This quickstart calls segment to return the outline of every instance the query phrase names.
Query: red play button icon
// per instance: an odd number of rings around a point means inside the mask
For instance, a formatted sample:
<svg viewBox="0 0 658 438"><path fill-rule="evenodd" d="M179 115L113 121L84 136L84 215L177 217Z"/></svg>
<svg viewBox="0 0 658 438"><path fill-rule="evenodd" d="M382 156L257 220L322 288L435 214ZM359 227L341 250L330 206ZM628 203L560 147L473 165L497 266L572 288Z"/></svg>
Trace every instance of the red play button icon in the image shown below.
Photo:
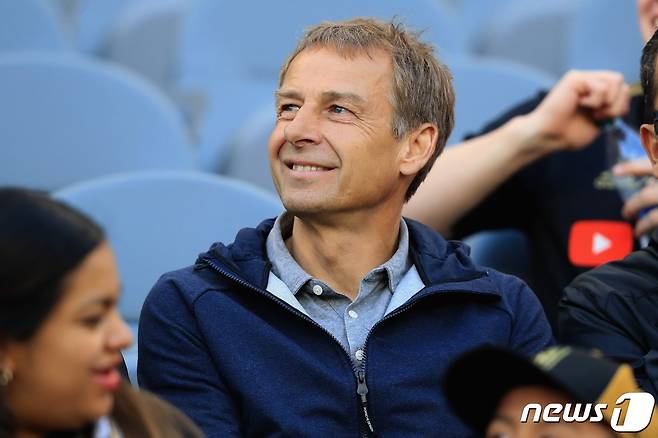
<svg viewBox="0 0 658 438"><path fill-rule="evenodd" d="M631 225L625 222L615 221L602 221L587 220L575 222L572 226L569 237L568 255L570 262L574 265L582 267L594 267L607 262L623 258L633 250L633 231Z"/></svg>

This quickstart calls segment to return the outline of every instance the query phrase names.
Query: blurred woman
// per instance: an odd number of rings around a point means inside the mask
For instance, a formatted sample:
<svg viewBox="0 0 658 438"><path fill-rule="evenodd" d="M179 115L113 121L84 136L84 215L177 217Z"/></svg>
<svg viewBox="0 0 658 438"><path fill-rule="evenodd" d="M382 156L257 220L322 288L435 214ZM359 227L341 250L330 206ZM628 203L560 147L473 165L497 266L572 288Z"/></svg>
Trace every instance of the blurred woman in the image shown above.
<svg viewBox="0 0 658 438"><path fill-rule="evenodd" d="M120 351L132 344L131 334L117 311L120 288L115 260L101 229L82 214L40 193L18 189L0 189L0 436L27 437L193 437L202 435L191 421L174 408L150 395L133 390L128 383L123 382L117 368L122 362Z"/></svg>

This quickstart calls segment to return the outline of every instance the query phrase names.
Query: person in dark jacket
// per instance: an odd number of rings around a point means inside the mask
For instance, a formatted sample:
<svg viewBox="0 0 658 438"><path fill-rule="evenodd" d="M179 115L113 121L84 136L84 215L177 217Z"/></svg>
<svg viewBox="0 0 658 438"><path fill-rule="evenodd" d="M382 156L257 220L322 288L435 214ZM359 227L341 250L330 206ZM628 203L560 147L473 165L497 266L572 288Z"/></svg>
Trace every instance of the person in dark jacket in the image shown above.
<svg viewBox="0 0 658 438"><path fill-rule="evenodd" d="M440 432L444 437L468 435L468 428L448 411L440 383L446 364L459 353L485 343L499 344L529 356L552 342L551 331L539 303L530 289L516 278L473 265L463 244L445 241L437 233L416 222L401 218L402 204L410 198L442 150L453 125L454 95L448 70L433 55L432 49L399 24L356 18L350 21L319 24L308 31L283 67L276 96L276 122L268 147L273 179L287 212L273 220L267 220L254 229L242 229L230 246L217 243L199 257L195 265L163 275L150 292L140 318L138 376L140 385L157 393L189 414L209 436L430 436Z"/></svg>
<svg viewBox="0 0 658 438"><path fill-rule="evenodd" d="M648 246L631 254L622 260L603 265L576 278L565 290L560 304L559 335L563 342L581 346L598 348L611 358L628 363L633 367L638 382L643 389L658 397L658 230L654 230ZM658 34L654 34L644 47L641 62L641 79L645 94L645 123L641 127L641 140L652 163L654 176L658 177L657 101L658 77L656 77L656 64L658 56ZM658 216L658 210L654 209L646 215ZM653 189L658 191L658 185L653 184Z"/></svg>

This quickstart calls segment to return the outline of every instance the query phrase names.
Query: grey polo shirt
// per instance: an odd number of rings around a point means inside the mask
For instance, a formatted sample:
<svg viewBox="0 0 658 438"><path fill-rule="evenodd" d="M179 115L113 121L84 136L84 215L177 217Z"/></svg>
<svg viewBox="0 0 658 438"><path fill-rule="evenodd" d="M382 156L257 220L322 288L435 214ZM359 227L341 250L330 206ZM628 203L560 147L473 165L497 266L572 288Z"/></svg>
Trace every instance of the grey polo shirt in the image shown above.
<svg viewBox="0 0 658 438"><path fill-rule="evenodd" d="M292 293L307 315L330 333L349 353L355 363L359 364L365 355L362 349L369 331L387 312L393 296L402 278L409 272L413 265L409 256L409 237L406 223L401 219L398 248L391 258L383 264L373 269L361 280L357 296L354 301L342 294L331 289L328 285L306 273L290 254L284 242L292 233L292 217L285 212L276 219L274 226L268 236L266 244L267 255L272 265L272 272ZM416 291L423 285L415 283L412 291L406 290L404 296Z"/></svg>

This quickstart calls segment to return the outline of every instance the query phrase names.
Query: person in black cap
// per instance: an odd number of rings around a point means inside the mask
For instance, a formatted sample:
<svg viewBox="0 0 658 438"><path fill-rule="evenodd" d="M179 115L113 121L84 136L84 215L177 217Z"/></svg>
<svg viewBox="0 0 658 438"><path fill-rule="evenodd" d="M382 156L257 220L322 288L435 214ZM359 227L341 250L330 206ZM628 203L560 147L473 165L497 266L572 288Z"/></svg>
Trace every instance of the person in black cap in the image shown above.
<svg viewBox="0 0 658 438"><path fill-rule="evenodd" d="M446 373L444 381L445 394L453 411L479 434L488 438L541 437L548 433L551 438L584 437L591 438L619 436L645 438L658 436L658 419L651 394L639 391L630 366L615 363L603 358L595 351L589 352L568 347L552 347L538 354L531 360L497 347L486 346L464 354L451 364ZM616 432L629 431L621 436ZM576 417L577 421L569 420Z"/></svg>

